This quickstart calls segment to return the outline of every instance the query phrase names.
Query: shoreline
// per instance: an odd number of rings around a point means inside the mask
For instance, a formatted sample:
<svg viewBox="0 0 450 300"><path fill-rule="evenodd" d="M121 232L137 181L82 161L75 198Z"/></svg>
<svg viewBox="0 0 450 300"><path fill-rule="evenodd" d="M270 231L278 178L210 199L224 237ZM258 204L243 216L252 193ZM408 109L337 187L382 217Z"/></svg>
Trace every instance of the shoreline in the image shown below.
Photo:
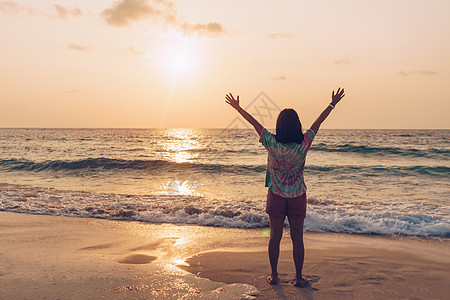
<svg viewBox="0 0 450 300"><path fill-rule="evenodd" d="M306 251L304 273L311 281L311 286L305 289L294 288L290 281L294 277L290 240L286 230L282 241L279 268L282 285L269 286L265 280L270 271L266 250L267 244L267 229L239 229L171 224L156 224L140 222L0 212L0 286L5 287L0 299L39 297L70 299L97 298L124 298L175 299L182 295L187 299L230 299L242 297L262 299L308 299L359 298L376 299L382 296L398 298L445 298L450 292L450 259L447 254L450 244L450 240L418 237L394 237L305 232L305 245Z"/></svg>

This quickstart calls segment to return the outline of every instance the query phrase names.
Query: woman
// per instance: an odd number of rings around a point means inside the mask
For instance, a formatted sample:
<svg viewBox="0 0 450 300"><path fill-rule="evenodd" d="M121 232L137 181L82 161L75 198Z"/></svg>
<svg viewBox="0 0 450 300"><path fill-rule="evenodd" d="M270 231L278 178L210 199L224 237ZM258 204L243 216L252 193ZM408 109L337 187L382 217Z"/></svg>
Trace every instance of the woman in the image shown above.
<svg viewBox="0 0 450 300"><path fill-rule="evenodd" d="M239 106L239 96L235 99L231 93L225 96L226 102L239 112L255 129L260 137L260 141L268 152L268 159L265 184L268 189L266 208L270 222L270 235L268 251L272 274L267 279L268 283L274 285L279 283L277 268L279 252L285 217L288 217L291 238L293 245L293 257L296 270L296 278L294 285L298 287L305 287L309 285L309 281L302 275L302 271L304 259L303 228L304 219L306 215L306 187L303 176L303 171L307 153L320 126L341 99L345 96L344 89L339 88L336 93L332 91L332 99L330 103L307 131L303 134L301 123L297 114L294 109L284 109L278 116L276 124L276 136L269 132L255 119Z"/></svg>

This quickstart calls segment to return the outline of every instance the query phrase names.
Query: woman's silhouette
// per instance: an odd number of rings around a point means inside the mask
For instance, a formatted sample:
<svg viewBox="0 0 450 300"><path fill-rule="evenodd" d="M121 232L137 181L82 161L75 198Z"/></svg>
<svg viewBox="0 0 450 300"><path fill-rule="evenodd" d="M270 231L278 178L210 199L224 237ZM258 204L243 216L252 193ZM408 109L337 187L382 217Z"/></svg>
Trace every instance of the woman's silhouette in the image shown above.
<svg viewBox="0 0 450 300"><path fill-rule="evenodd" d="M268 153L267 167L265 185L268 189L266 208L270 222L270 235L268 251L272 274L267 278L268 284L279 284L277 268L281 241L285 217L289 217L290 233L293 245L293 255L296 271L296 278L294 285L298 287L308 287L309 281L302 274L304 258L303 225L306 214L306 186L304 180L303 173L306 155L320 126L341 99L345 96L344 89L339 88L336 93L332 91L332 100L312 125L310 129L303 133L301 123L297 114L294 109L283 109L277 118L275 135L266 130L263 126L239 105L239 96L235 99L231 93L225 96L226 102L238 111L255 129L260 137L260 141L266 149Z"/></svg>

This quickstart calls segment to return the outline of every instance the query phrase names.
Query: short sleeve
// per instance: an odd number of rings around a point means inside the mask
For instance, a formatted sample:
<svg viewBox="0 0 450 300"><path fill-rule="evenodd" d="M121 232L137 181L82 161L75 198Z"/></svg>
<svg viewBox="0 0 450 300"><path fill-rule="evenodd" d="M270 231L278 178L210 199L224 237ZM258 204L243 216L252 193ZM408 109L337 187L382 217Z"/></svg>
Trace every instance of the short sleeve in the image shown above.
<svg viewBox="0 0 450 300"><path fill-rule="evenodd" d="M309 129L305 132L304 136L305 134L309 139L312 144L313 138L314 140L315 135L314 131L310 129Z"/></svg>
<svg viewBox="0 0 450 300"><path fill-rule="evenodd" d="M263 134L265 133L266 129L264 128L263 127L259 135L259 142L262 142Z"/></svg>
<svg viewBox="0 0 450 300"><path fill-rule="evenodd" d="M306 152L309 149L315 136L315 134L312 129L308 129L304 134L304 139L302 143L303 146Z"/></svg>
<svg viewBox="0 0 450 300"><path fill-rule="evenodd" d="M265 148L266 147L273 146L276 142L275 136L270 132L267 129L263 128L260 135L260 140L259 140Z"/></svg>

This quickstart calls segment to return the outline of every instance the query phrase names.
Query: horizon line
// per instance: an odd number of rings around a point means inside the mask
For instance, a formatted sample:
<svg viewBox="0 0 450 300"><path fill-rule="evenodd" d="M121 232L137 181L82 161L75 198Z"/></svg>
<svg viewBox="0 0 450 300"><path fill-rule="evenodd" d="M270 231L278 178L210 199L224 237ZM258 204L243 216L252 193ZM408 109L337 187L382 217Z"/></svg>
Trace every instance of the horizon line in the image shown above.
<svg viewBox="0 0 450 300"><path fill-rule="evenodd" d="M0 129L233 129L231 130L238 129L243 129L254 130L253 128L243 127L238 128L218 127L0 127ZM323 130L450 130L450 128L320 128ZM267 128L270 129L276 129L274 128Z"/></svg>

